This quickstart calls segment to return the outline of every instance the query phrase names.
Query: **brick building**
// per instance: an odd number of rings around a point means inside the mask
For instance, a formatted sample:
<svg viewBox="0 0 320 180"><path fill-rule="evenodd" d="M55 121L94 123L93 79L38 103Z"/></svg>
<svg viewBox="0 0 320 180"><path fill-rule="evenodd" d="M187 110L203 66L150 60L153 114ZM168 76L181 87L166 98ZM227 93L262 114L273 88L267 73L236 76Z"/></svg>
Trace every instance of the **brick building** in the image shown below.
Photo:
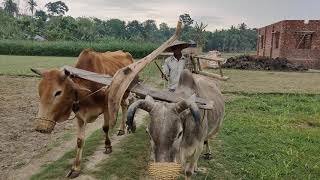
<svg viewBox="0 0 320 180"><path fill-rule="evenodd" d="M257 55L260 56L264 56L274 58L286 58L291 61L295 63L303 64L310 68L320 68L320 20L311 20L307 21L299 20L286 20L261 28L258 30Z"/></svg>

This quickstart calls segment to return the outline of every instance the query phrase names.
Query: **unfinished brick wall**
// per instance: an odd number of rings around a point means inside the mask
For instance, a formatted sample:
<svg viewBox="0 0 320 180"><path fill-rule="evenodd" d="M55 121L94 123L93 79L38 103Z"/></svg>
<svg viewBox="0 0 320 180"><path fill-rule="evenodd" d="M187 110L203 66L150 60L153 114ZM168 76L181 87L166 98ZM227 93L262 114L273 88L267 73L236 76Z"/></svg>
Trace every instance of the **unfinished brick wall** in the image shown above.
<svg viewBox="0 0 320 180"><path fill-rule="evenodd" d="M306 23L305 21L301 20L285 20L259 29L259 35L257 49L257 55L275 58L279 57L282 58L286 58L291 61L297 63L303 64L311 68L320 68L320 20L311 20ZM310 46L302 46L305 48L301 48L302 43L300 41L305 34L311 34ZM305 42L309 45L308 41ZM262 43L264 44L262 47Z"/></svg>

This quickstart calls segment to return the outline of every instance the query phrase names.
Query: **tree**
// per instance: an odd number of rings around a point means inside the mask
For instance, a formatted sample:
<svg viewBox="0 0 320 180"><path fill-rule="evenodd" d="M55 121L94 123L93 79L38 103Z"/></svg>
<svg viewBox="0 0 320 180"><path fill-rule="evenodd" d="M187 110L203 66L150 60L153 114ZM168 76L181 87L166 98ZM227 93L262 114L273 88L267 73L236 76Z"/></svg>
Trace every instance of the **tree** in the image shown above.
<svg viewBox="0 0 320 180"><path fill-rule="evenodd" d="M55 1L57 2L50 2L45 5L46 9L47 7L47 11L48 11L50 16L59 15L57 16L61 15L64 15L67 11L68 13L69 9L68 7L64 2L60 1Z"/></svg>
<svg viewBox="0 0 320 180"><path fill-rule="evenodd" d="M136 20L135 20L128 22L128 24L126 26L126 37L127 39L136 40L143 40L143 28L142 24L138 21Z"/></svg>
<svg viewBox="0 0 320 180"><path fill-rule="evenodd" d="M238 25L240 30L244 31L245 30L247 29L247 25L244 23L240 23L242 24Z"/></svg>
<svg viewBox="0 0 320 180"><path fill-rule="evenodd" d="M165 23L161 23L159 26L159 31L161 36L161 40L165 40L169 38L171 34L171 32L169 26Z"/></svg>
<svg viewBox="0 0 320 180"><path fill-rule="evenodd" d="M6 0L4 3L4 9L9 15L14 16L18 14L19 10L17 4L18 3L16 3L12 0Z"/></svg>
<svg viewBox="0 0 320 180"><path fill-rule="evenodd" d="M179 16L180 21L181 21L187 26L191 26L189 25L193 24L194 20L191 18L189 14L183 14Z"/></svg>
<svg viewBox="0 0 320 180"><path fill-rule="evenodd" d="M157 39L158 29L156 24L154 20L149 19L149 20L144 21L142 24L144 29L144 33L143 34L145 39L151 41L155 41Z"/></svg>
<svg viewBox="0 0 320 180"><path fill-rule="evenodd" d="M195 30L194 39L200 47L203 47L205 43L205 29L208 25L203 23L202 21L199 25L196 21L195 28L194 26Z"/></svg>
<svg viewBox="0 0 320 180"><path fill-rule="evenodd" d="M45 22L47 20L48 16L45 11L41 10L37 10L35 13L36 18L41 20Z"/></svg>
<svg viewBox="0 0 320 180"><path fill-rule="evenodd" d="M34 14L34 12L36 5L37 7L37 4L35 0L28 0L28 2L27 2L29 6L29 8L33 17Z"/></svg>
<svg viewBox="0 0 320 180"><path fill-rule="evenodd" d="M125 27L125 22L118 19L111 19L107 21L106 20L105 25L107 35L112 36L110 37L120 38L124 38L125 36L125 31L126 25Z"/></svg>
<svg viewBox="0 0 320 180"><path fill-rule="evenodd" d="M23 38L23 34L18 26L16 19L12 16L11 16L6 12L5 11L0 9L0 39L21 39Z"/></svg>

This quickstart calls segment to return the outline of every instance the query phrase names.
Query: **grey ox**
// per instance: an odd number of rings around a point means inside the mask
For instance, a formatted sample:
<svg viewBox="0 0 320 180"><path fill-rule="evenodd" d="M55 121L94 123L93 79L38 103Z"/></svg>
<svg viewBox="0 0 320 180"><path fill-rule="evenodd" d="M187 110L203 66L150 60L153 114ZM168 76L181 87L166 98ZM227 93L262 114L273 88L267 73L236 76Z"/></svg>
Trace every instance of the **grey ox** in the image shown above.
<svg viewBox="0 0 320 180"><path fill-rule="evenodd" d="M202 152L204 144L206 147L206 155L212 154L211 153L208 142L208 139L217 133L222 122L224 114L224 100L222 95L214 80L201 76L191 74L189 70L184 70L180 77L178 86L175 92L184 97L192 97L187 100L182 100L177 103L156 102L148 95L145 100L139 100L132 104L128 109L127 124L129 129L132 127L135 113L139 108L149 112L151 119L150 123L147 128L150 138L152 149L152 154L155 162L176 162L182 164L187 179L189 179L197 168L197 162ZM193 95L212 101L213 105L213 110L199 110L197 105L192 98Z"/></svg>

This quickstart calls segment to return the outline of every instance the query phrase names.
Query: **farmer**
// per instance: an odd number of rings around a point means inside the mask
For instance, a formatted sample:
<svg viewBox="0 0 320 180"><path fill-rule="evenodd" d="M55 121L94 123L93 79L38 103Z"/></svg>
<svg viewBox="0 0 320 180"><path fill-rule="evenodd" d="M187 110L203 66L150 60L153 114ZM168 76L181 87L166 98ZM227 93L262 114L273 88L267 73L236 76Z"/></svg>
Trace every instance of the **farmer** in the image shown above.
<svg viewBox="0 0 320 180"><path fill-rule="evenodd" d="M192 73L193 69L193 66L190 59L185 57L182 53L182 50L191 46L194 46L195 43L193 41L188 43L189 42L185 42L176 40L170 47L165 50L167 52L173 52L173 55L167 58L164 63L163 68L164 76L166 76L169 81L168 87L169 91L174 91L177 87L181 72L185 69L189 69Z"/></svg>

